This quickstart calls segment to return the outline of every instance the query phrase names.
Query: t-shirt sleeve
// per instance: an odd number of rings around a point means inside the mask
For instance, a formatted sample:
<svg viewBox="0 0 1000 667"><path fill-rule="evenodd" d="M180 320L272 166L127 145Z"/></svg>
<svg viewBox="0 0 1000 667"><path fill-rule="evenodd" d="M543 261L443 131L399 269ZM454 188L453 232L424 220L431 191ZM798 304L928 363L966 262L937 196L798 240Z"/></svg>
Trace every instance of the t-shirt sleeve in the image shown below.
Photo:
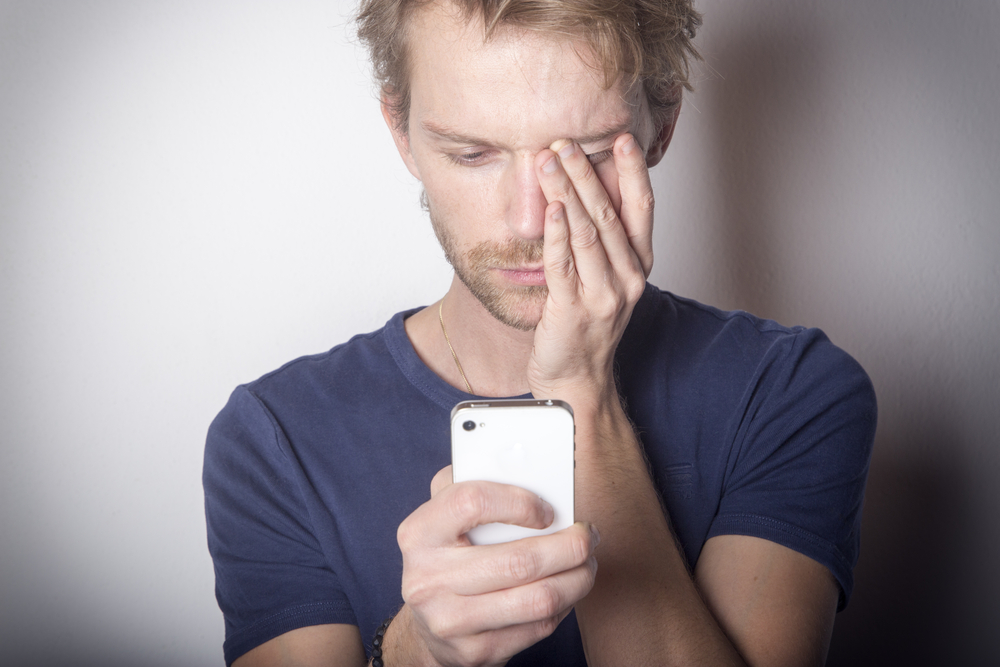
<svg viewBox="0 0 1000 667"><path fill-rule="evenodd" d="M777 337L763 357L744 396L742 414L727 468L721 505L707 536L735 534L762 537L800 552L828 567L840 586L839 610L846 605L853 587L853 569L859 554L861 512L876 423L875 393L867 374L851 357L831 343L821 331L812 329Z"/></svg>
<svg viewBox="0 0 1000 667"><path fill-rule="evenodd" d="M300 490L304 476L286 437L262 402L245 386L236 389L226 406L213 422L208 432L203 475L209 550L213 559L216 577L216 597L224 615L226 634L224 649L227 666L249 650L281 634L300 627L329 623L357 623L336 575L330 568L313 531L308 507Z"/></svg>

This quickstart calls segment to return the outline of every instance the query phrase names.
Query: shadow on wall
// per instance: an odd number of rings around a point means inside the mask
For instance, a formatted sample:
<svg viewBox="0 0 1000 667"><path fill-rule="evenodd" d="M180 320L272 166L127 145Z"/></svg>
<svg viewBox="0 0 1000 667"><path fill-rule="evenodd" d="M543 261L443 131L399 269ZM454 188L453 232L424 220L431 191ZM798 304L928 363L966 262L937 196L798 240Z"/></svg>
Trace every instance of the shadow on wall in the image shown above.
<svg viewBox="0 0 1000 667"><path fill-rule="evenodd" d="M796 251L788 223L782 217L782 204L802 172L802 161L814 168L817 162L809 153L810 147L821 143L814 100L822 98L818 46L820 38L804 29L773 34L761 27L735 40L726 40L725 47L711 58L725 67L721 80L716 77L706 83L711 101L710 132L717 174L722 218L716 231L722 250L719 266L724 267L725 275L719 277L724 301L729 299L740 308L763 317L787 321L782 312L790 292L789 253Z"/></svg>
<svg viewBox="0 0 1000 667"><path fill-rule="evenodd" d="M917 666L953 664L961 619L955 584L959 551L970 542L966 485L958 461L929 453L960 449L961 429L951 422L946 407L937 415L923 414L918 427L905 428L906 416L921 412L924 403L914 396L914 402L879 407L883 418L890 409L896 417L880 424L867 491L860 562L856 570L856 587L849 607L838 616L828 662L831 667L899 665ZM792 196L803 160L823 161L814 151L821 128L824 70L821 38L806 27L791 32L786 24L778 35L760 26L725 42L711 60L724 66L724 81L712 84L712 130L723 215L718 232L722 243L721 263L730 273L721 277L722 300L762 316L792 322L798 313L788 312L798 279L783 256L794 251L795 221L782 218L781 198ZM888 377L882 387L903 379Z"/></svg>
<svg viewBox="0 0 1000 667"><path fill-rule="evenodd" d="M943 466L940 461L895 460L877 453L870 474L863 521L862 555L856 570L855 593L848 608L838 616L828 662L829 667L860 667L892 665L941 665L969 663L956 662L957 628L952 624L961 622L956 592L959 564L956 556L958 545L969 543L964 519L970 511L963 493L964 482L958 468ZM896 451L909 446L926 452L948 442L948 429L943 428L938 433L913 434L906 443L888 442L899 435L880 435L875 447Z"/></svg>

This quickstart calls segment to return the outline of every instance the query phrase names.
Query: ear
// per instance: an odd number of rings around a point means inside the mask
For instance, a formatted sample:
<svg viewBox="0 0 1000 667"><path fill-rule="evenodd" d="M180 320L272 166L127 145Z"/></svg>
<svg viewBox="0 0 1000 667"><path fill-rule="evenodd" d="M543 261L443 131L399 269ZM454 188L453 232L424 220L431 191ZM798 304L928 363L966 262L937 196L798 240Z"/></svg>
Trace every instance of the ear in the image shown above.
<svg viewBox="0 0 1000 667"><path fill-rule="evenodd" d="M381 100L381 112L393 138L394 142L401 157L409 172L417 179L421 180L419 171L411 153L408 130L404 129L405 125L398 122L398 116L392 103L392 96L388 93L383 93Z"/></svg>
<svg viewBox="0 0 1000 667"><path fill-rule="evenodd" d="M650 168L656 165L663 157L671 141L680 111L681 105L679 101L667 123L659 129L657 136L648 148L646 156L647 167Z"/></svg>

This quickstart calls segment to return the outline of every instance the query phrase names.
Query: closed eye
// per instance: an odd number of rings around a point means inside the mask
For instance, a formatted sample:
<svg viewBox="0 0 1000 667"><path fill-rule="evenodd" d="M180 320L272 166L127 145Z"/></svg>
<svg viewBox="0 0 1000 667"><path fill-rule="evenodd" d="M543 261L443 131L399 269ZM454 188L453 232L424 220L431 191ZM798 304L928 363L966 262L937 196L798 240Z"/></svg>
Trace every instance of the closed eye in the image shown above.
<svg viewBox="0 0 1000 667"><path fill-rule="evenodd" d="M454 163L463 166L477 166L486 160L489 151L481 150L468 153L446 153L447 158Z"/></svg>
<svg viewBox="0 0 1000 667"><path fill-rule="evenodd" d="M595 166L603 162L612 156L613 150L610 149L590 154L587 155L588 160Z"/></svg>
<svg viewBox="0 0 1000 667"><path fill-rule="evenodd" d="M463 166L476 166L485 161L489 151L483 150L469 153L447 153L447 158L456 164ZM613 150L610 149L586 155L591 164L595 166L609 159L613 154Z"/></svg>

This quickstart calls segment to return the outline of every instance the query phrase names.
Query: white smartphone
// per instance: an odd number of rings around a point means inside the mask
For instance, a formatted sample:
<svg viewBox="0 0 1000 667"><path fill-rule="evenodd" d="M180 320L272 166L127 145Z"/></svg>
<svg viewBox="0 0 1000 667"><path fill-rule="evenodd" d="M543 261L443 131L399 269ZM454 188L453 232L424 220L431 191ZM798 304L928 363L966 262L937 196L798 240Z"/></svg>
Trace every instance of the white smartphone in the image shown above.
<svg viewBox="0 0 1000 667"><path fill-rule="evenodd" d="M574 507L575 429L571 407L563 401L527 399L498 399L460 402L451 412L451 429L453 481L483 480L515 485L535 493L552 505L555 519L547 529L533 529L507 524L493 523L477 526L468 533L469 540L476 545L501 543L532 536L549 534L570 526L574 521Z"/></svg>

